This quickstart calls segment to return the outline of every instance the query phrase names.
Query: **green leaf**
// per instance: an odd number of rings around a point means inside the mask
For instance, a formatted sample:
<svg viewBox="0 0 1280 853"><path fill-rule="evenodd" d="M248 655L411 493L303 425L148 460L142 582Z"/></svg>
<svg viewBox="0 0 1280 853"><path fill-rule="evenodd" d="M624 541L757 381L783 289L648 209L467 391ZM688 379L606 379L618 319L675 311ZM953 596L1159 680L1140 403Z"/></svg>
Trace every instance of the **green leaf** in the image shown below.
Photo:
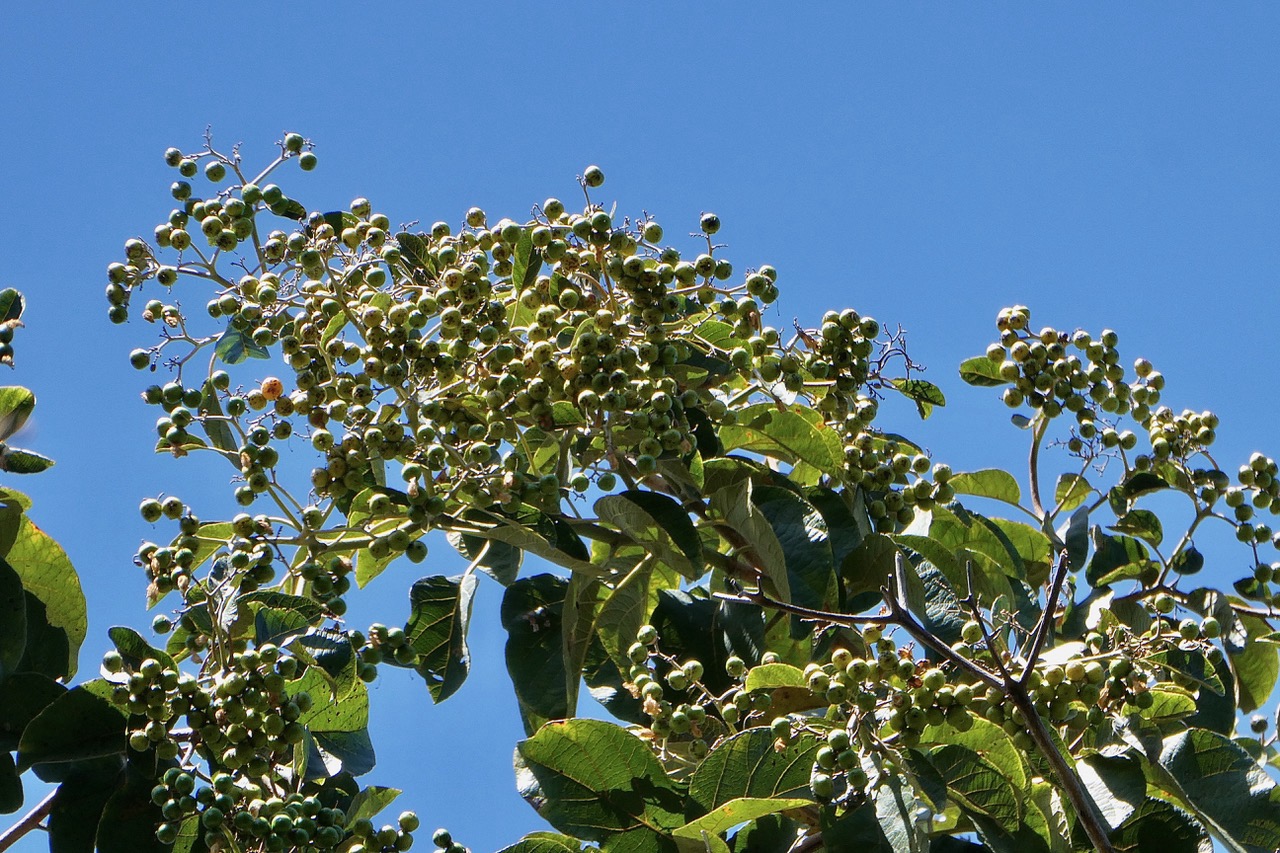
<svg viewBox="0 0 1280 853"><path fill-rule="evenodd" d="M896 775L889 775L874 793L876 818L888 848L896 853L925 853L929 848L927 829L916 819L922 803L905 779Z"/></svg>
<svg viewBox="0 0 1280 853"><path fill-rule="evenodd" d="M11 754L3 750L0 754L0 813L11 814L21 808L24 800L22 782Z"/></svg>
<svg viewBox="0 0 1280 853"><path fill-rule="evenodd" d="M541 253L533 247L531 235L533 230L526 228L521 230L521 234L512 257L512 274L511 279L517 295L535 284L542 262Z"/></svg>
<svg viewBox="0 0 1280 853"><path fill-rule="evenodd" d="M1009 384L1009 382L1001 377L999 371L1000 365L983 355L967 359L960 364L959 371L961 379L969 385L980 387L997 387Z"/></svg>
<svg viewBox="0 0 1280 853"><path fill-rule="evenodd" d="M581 845L579 841L564 835L546 832L534 832L526 835L514 844L502 848L498 853L580 853Z"/></svg>
<svg viewBox="0 0 1280 853"><path fill-rule="evenodd" d="M763 816L794 808L801 808L811 805L812 800L797 798L768 798L745 797L731 800L702 816L675 830L673 836L700 840L703 833L718 836L735 826Z"/></svg>
<svg viewBox="0 0 1280 853"><path fill-rule="evenodd" d="M1202 729L1191 729L1164 738L1158 764L1178 785L1184 798L1200 816L1209 821L1244 850L1270 853L1280 846L1280 808L1276 806L1275 784L1247 753L1227 737Z"/></svg>
<svg viewBox="0 0 1280 853"><path fill-rule="evenodd" d="M894 569L896 556L901 553L892 539L882 534L871 534L863 539L859 546L848 555L841 566L841 576L845 585L847 608L852 612L859 612L873 606L881 600L881 589Z"/></svg>
<svg viewBox="0 0 1280 853"><path fill-rule="evenodd" d="M125 772L105 804L98 826L96 849L99 853L167 853L169 846L160 842L155 835L157 825L163 821L160 808L151 801L151 791L156 781L126 764Z"/></svg>
<svg viewBox="0 0 1280 853"><path fill-rule="evenodd" d="M689 781L689 799L692 816L701 816L731 801L742 798L794 798L812 800L809 778L820 742L808 734L794 738L779 751L775 749L775 738L768 727L753 727L731 736L717 745L696 769Z"/></svg>
<svg viewBox="0 0 1280 853"><path fill-rule="evenodd" d="M1068 563L1072 571L1079 571L1083 566L1088 555L1089 545L1089 510L1087 506L1082 506L1073 512L1064 529L1060 530L1059 535L1064 543L1068 557Z"/></svg>
<svg viewBox="0 0 1280 853"><path fill-rule="evenodd" d="M463 513L463 520L479 528L472 535L477 538L502 542L549 561L566 569L594 574L599 572L599 568L590 562L590 554L584 543L562 519L554 519L538 512L521 514L511 517L480 510L470 510Z"/></svg>
<svg viewBox="0 0 1280 853"><path fill-rule="evenodd" d="M0 752L9 752L17 749L20 737L28 724L47 706L67 691L66 687L40 673L15 673L0 683Z"/></svg>
<svg viewBox="0 0 1280 853"><path fill-rule="evenodd" d="M956 474L948 482L957 494L965 494L994 499L1019 506L1021 498L1018 483L1012 475L1001 469L984 469L978 471Z"/></svg>
<svg viewBox="0 0 1280 853"><path fill-rule="evenodd" d="M368 786L356 793L345 811L346 819L345 828L351 829L357 821L364 819L371 820L392 803L402 792L398 789L379 786Z"/></svg>
<svg viewBox="0 0 1280 853"><path fill-rule="evenodd" d="M308 761L305 774L307 778L319 778L323 776L333 776L345 772L357 777L373 770L376 762L374 748L367 728L348 732L314 732L309 742L315 753Z"/></svg>
<svg viewBox="0 0 1280 853"><path fill-rule="evenodd" d="M1137 472L1126 479L1120 488L1124 497L1131 500L1140 496L1169 488L1169 483L1161 477L1151 472Z"/></svg>
<svg viewBox="0 0 1280 853"><path fill-rule="evenodd" d="M1117 829L1138 809L1146 798L1147 784L1141 763L1133 757L1114 755L1093 754L1077 760L1077 772L1106 823L1109 830Z"/></svg>
<svg viewBox="0 0 1280 853"><path fill-rule="evenodd" d="M757 508L750 497L754 487L751 479L744 479L738 483L718 489L711 493L709 502L712 512L723 519L750 547L750 552L742 556L761 570L765 579L773 585L773 593L784 601L790 601L789 583L784 553L775 533L762 512Z"/></svg>
<svg viewBox="0 0 1280 853"><path fill-rule="evenodd" d="M448 542L469 562L473 562L483 571L503 586L507 586L517 578L523 558L523 552L518 548L506 543L451 531L447 536Z"/></svg>
<svg viewBox="0 0 1280 853"><path fill-rule="evenodd" d="M19 386L5 386L0 388L0 442L4 441L19 431L26 422L34 408L36 401L35 395L29 389Z"/></svg>
<svg viewBox="0 0 1280 853"><path fill-rule="evenodd" d="M1172 571L1180 575L1189 575L1198 573L1204 566L1204 557L1195 547L1193 543L1189 543L1187 547L1173 555L1170 562Z"/></svg>
<svg viewBox="0 0 1280 853"><path fill-rule="evenodd" d="M439 703L451 696L462 684L468 675L470 660L466 639L477 578L469 572L459 577L425 577L415 582L410 589L411 616L404 629L408 643L420 655L418 671L426 681L434 703Z"/></svg>
<svg viewBox="0 0 1280 853"><path fill-rule="evenodd" d="M402 258L410 268L425 272L433 278L436 274L435 265L431 257L429 244L423 236L405 232L401 232L395 235L395 239L401 251Z"/></svg>
<svg viewBox="0 0 1280 853"><path fill-rule="evenodd" d="M606 589L598 577L574 572L570 577L562 609L561 638L565 672L565 692L568 717L576 716L578 699L585 659L591 646L596 643L595 620L602 589Z"/></svg>
<svg viewBox="0 0 1280 853"><path fill-rule="evenodd" d="M1173 804L1155 799L1147 799L1108 837L1118 853L1145 853L1155 849L1162 853L1211 853L1214 847L1208 833L1187 813Z"/></svg>
<svg viewBox="0 0 1280 853"><path fill-rule="evenodd" d="M891 385L901 393L915 402L921 419L927 419L932 412L933 406L945 406L945 398L941 390L935 384L919 379L913 379L900 378L891 380Z"/></svg>
<svg viewBox="0 0 1280 853"><path fill-rule="evenodd" d="M1129 564L1143 564L1149 560L1149 552L1142 542L1132 537L1122 535L1112 536L1103 533L1101 527L1095 526L1091 530L1095 552L1086 569L1086 578L1091 586L1100 586L1103 578L1114 570Z"/></svg>
<svg viewBox="0 0 1280 853"><path fill-rule="evenodd" d="M927 727L921 734L921 742L929 744L952 744L962 746L973 751L996 768L1018 790L1024 790L1028 783L1026 765L1021 752L1014 744L1009 734L1000 727L983 718L975 716L971 719L972 726L964 731L955 728L948 724Z"/></svg>
<svg viewBox="0 0 1280 853"><path fill-rule="evenodd" d="M217 390L213 385L212 380L206 380L202 390L202 395L198 410L201 424L212 447L229 454L234 454L237 462L239 455L239 446L227 422L224 417Z"/></svg>
<svg viewBox="0 0 1280 853"><path fill-rule="evenodd" d="M0 682L17 670L24 656L28 634L26 607L26 596L20 575L4 560L0 558Z"/></svg>
<svg viewBox="0 0 1280 853"><path fill-rule="evenodd" d="M1246 630L1249 639L1241 651L1234 651L1228 646L1228 657L1237 685L1237 702L1240 712L1247 713L1254 711L1267 702L1280 674L1280 648L1272 644L1255 642L1255 639L1270 633L1271 627L1266 621L1256 616L1241 614L1240 621Z"/></svg>
<svg viewBox="0 0 1280 853"><path fill-rule="evenodd" d="M153 647L134 629L122 626L116 626L108 630L108 635L127 664L131 669L135 669L145 660L149 658L159 661L166 669L176 668L174 661L167 653Z"/></svg>
<svg viewBox="0 0 1280 853"><path fill-rule="evenodd" d="M63 549L24 515L6 559L21 578L23 587L28 595L26 613L29 630L25 657L20 669L41 672L53 678L70 678L76 671L78 652L87 632L87 605L78 577Z"/></svg>
<svg viewBox="0 0 1280 853"><path fill-rule="evenodd" d="M586 840L601 841L616 833L642 828L666 832L683 825L683 797L646 743L614 724L592 719L575 719L548 723L517 747L519 793L557 830Z"/></svg>
<svg viewBox="0 0 1280 853"><path fill-rule="evenodd" d="M745 682L744 689L749 692L762 689L769 689L789 687L798 688L807 688L807 680L803 672L800 668L783 663L772 663L754 666L748 674Z"/></svg>
<svg viewBox="0 0 1280 853"><path fill-rule="evenodd" d="M226 364L233 365L241 363L251 357L265 359L270 357L266 349L253 342L252 338L240 330L228 327L220 337L215 347L215 355Z"/></svg>
<svg viewBox="0 0 1280 853"><path fill-rule="evenodd" d="M1063 474L1058 479L1055 489L1055 505L1063 512L1070 512L1082 505L1093 491L1092 487L1084 477L1076 474Z"/></svg>
<svg viewBox="0 0 1280 853"><path fill-rule="evenodd" d="M771 527L782 550L787 574L790 602L810 609L829 610L836 606L836 581L826 523L818 511L793 492L777 486L760 486L752 490L751 500Z"/></svg>
<svg viewBox="0 0 1280 853"><path fill-rule="evenodd" d="M647 622L654 602L649 593L650 580L653 574L652 561L642 560L609 591L600 606L595 619L596 631L603 646L620 671L629 671L630 662L626 655L626 651L634 640L640 627Z"/></svg>
<svg viewBox="0 0 1280 853"><path fill-rule="evenodd" d="M354 676L354 667L345 667L338 678L317 666L309 666L302 677L290 683L289 695L307 692L312 696L314 705L299 718L298 722L308 727L313 734L337 732L355 732L365 728L368 723L368 694L364 683Z"/></svg>
<svg viewBox="0 0 1280 853"><path fill-rule="evenodd" d="M1133 509L1117 520L1109 529L1118 532L1138 537L1154 547L1159 547L1163 538L1163 531L1161 523L1156 513L1143 509Z"/></svg>
<svg viewBox="0 0 1280 853"><path fill-rule="evenodd" d="M1184 719L1195 714L1197 710L1196 699L1191 693L1174 685L1163 684L1154 686L1150 691L1154 701L1150 707L1142 709L1141 716L1157 723L1169 723Z"/></svg>
<svg viewBox="0 0 1280 853"><path fill-rule="evenodd" d="M562 621L563 605L568 583L562 578L547 573L518 580L506 588L500 611L501 623L508 632L505 654L508 672L511 678L526 731L531 736L545 721L567 717L566 670L562 648Z"/></svg>
<svg viewBox="0 0 1280 853"><path fill-rule="evenodd" d="M838 476L844 467L843 445L835 430L825 423L821 414L815 410L806 408L780 409L774 403L763 403L749 406L739 412L734 425L720 427L720 437L726 452L738 449L753 451L792 464L804 462L831 476Z"/></svg>
<svg viewBox="0 0 1280 853"><path fill-rule="evenodd" d="M18 766L23 771L38 763L61 763L124 753L126 748L126 717L109 699L113 686L102 679L95 679L70 690L55 699L36 715L22 732L18 747Z"/></svg>
<svg viewBox="0 0 1280 853"><path fill-rule="evenodd" d="M701 540L687 512L672 498L652 491L630 490L619 494L602 497L594 504L595 512L602 521L617 528L659 560L690 579L696 579L704 573L704 567Z"/></svg>
<svg viewBox="0 0 1280 853"><path fill-rule="evenodd" d="M55 464L53 459L34 452L16 448L4 447L0 452L0 471L17 474L25 474L38 473L47 469Z"/></svg>
<svg viewBox="0 0 1280 853"><path fill-rule="evenodd" d="M1016 832L1022 819L1023 804L1007 778L994 766L972 750L957 744L949 744L931 749L927 757L947 782L948 790L966 812L979 814L993 819L1008 832Z"/></svg>

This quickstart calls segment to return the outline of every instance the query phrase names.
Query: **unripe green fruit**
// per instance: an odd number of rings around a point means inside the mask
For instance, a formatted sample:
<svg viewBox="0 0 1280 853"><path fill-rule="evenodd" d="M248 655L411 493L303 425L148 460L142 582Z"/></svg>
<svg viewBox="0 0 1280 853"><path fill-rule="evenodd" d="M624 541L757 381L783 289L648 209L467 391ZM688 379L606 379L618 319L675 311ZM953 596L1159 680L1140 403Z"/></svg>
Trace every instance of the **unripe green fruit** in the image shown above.
<svg viewBox="0 0 1280 853"><path fill-rule="evenodd" d="M603 172L598 166L592 165L584 169L583 178L583 183L590 188L595 188L599 187L604 183L605 177Z"/></svg>
<svg viewBox="0 0 1280 853"><path fill-rule="evenodd" d="M159 521L163 515L163 508L161 502L155 499L145 499L140 505L139 510L143 520L149 523L154 523Z"/></svg>

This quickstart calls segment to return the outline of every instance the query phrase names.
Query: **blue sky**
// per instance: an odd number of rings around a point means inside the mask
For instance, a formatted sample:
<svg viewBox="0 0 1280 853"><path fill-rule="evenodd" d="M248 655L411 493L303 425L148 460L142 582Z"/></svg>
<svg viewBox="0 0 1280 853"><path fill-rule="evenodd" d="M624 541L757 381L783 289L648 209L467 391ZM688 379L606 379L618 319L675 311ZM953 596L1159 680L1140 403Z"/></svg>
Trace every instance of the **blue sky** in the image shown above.
<svg viewBox="0 0 1280 853"><path fill-rule="evenodd" d="M1170 380L1164 402L1220 413L1218 460L1230 469L1255 449L1280 456L1276 321L1280 316L1280 65L1280 7L1270 4L925 4L921 3L353 4L339 12L308 4L228 3L195 12L178 4L79 2L6 15L0 39L0 285L22 288L30 301L13 380L35 389L40 402L26 443L58 459L56 469L18 484L36 498L35 519L64 544L80 571L92 608L81 671L92 673L111 624L145 625L142 576L129 560L141 539L171 534L138 519L140 497L177 492L207 518L230 512L227 469L213 462L151 455L153 412L136 398L148 378L129 369L128 350L154 342L154 329L137 320L120 329L105 321L104 270L128 236L147 235L169 210L166 146L196 147L207 125L222 146L242 142L247 160L264 159L286 129L314 139L321 166L309 176L290 171L287 189L313 208L332 209L365 195L394 221L459 221L469 205L518 218L547 196L573 197L575 174L598 162L621 211L652 211L673 236L695 228L701 211L716 211L738 268L774 263L783 293L773 324L815 323L825 309L850 306L908 330L911 350L950 401L923 426L905 406L892 410L885 423L916 436L957 469L1020 465L1026 446L992 393L963 388L954 366L990 341L997 309L1017 301L1031 306L1036 325L1118 329L1125 357L1149 356ZM485 583L478 596L473 678L453 700L434 708L421 684L392 672L373 688L374 738L382 757L370 780L407 789L401 803L481 852L543 825L514 792L509 756L521 730L502 664L497 585ZM354 624L403 619L413 570L403 565L351 603ZM1224 583L1248 570L1240 550L1212 552L1205 577ZM436 547L426 569L449 575L463 565Z"/></svg>

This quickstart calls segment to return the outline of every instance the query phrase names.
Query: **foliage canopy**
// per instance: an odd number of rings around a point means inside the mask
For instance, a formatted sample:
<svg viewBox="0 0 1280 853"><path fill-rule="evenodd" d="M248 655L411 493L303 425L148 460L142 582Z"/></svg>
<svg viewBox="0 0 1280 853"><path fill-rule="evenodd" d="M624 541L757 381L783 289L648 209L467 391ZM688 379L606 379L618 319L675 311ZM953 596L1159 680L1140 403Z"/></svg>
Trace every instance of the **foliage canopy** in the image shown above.
<svg viewBox="0 0 1280 853"><path fill-rule="evenodd" d="M453 696L469 674L468 626L481 572L501 586L507 666L527 737L516 746L516 786L553 829L514 842L505 853L827 850L1209 850L1270 851L1280 847L1280 794L1265 768L1280 761L1265 718L1240 723L1270 697L1280 669L1268 550L1280 541L1261 518L1280 509L1280 466L1259 453L1231 472L1212 458L1216 416L1161 406L1164 377L1143 359L1124 367L1115 333L1034 329L1024 306L999 313L996 343L959 367L964 382L998 389L1030 446L1027 494L1005 469L955 472L876 420L883 395L904 394L925 418L947 401L909 359L903 338L851 309L826 314L818 328L770 329L760 311L780 295L776 269L735 270L716 241L719 218L704 213L696 252L668 247L658 222L617 216L594 198L604 173L586 169L580 213L551 198L517 221L468 210L463 225L397 230L363 198L338 211L311 210L270 180L282 166L316 166L309 141L290 133L265 169L247 172L238 153L167 151L177 206L149 240L130 239L108 273L109 319L154 324L160 340L131 353L135 368L169 372L142 397L159 410L157 453L218 455L233 467L238 516L204 521L178 496L141 502L143 519L174 524L173 538L138 550L150 605L172 608L152 623L158 646L130 627L113 627L99 676L70 687L87 622L83 596L65 554L28 519L29 500L0 490L0 810L20 810L26 770L59 787L0 840L0 849L46 817L52 851L408 850L419 821L411 811L380 827L373 820L399 793L357 782L374 764L366 687L384 665L414 668L435 703ZM422 563L433 531L469 560L463 575L415 580L404 626L345 624L346 599L402 558ZM1196 585L1202 524L1229 524L1257 570L1227 591ZM27 389L0 389L1 443L18 429L35 403ZM0 293L0 358L9 360L22 297ZM0 468L35 473L51 461L3 444ZM282 446L310 446L316 465L307 474L282 461ZM581 686L619 722L577 718ZM525 553L550 561L562 572L523 572ZM208 297L207 312L184 312L177 294ZM465 849L441 830L439 848Z"/></svg>

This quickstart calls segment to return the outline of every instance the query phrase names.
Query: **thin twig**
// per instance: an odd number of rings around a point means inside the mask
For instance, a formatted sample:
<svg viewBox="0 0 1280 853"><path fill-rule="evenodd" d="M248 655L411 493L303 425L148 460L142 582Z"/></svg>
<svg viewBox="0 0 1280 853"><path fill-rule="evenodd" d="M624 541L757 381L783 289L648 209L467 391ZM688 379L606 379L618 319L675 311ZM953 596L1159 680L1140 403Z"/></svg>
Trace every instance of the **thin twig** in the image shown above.
<svg viewBox="0 0 1280 853"><path fill-rule="evenodd" d="M1069 568L1068 561L1068 553L1065 549L1060 553L1052 586L1039 622L1036 628L1029 653L1026 657L1025 668L1019 683L1025 686L1033 672L1044 644L1051 630L1057 603Z"/></svg>
<svg viewBox="0 0 1280 853"><path fill-rule="evenodd" d="M39 803L0 836L0 851L7 850L30 831L39 827L41 823L52 811L59 788L51 792Z"/></svg>

